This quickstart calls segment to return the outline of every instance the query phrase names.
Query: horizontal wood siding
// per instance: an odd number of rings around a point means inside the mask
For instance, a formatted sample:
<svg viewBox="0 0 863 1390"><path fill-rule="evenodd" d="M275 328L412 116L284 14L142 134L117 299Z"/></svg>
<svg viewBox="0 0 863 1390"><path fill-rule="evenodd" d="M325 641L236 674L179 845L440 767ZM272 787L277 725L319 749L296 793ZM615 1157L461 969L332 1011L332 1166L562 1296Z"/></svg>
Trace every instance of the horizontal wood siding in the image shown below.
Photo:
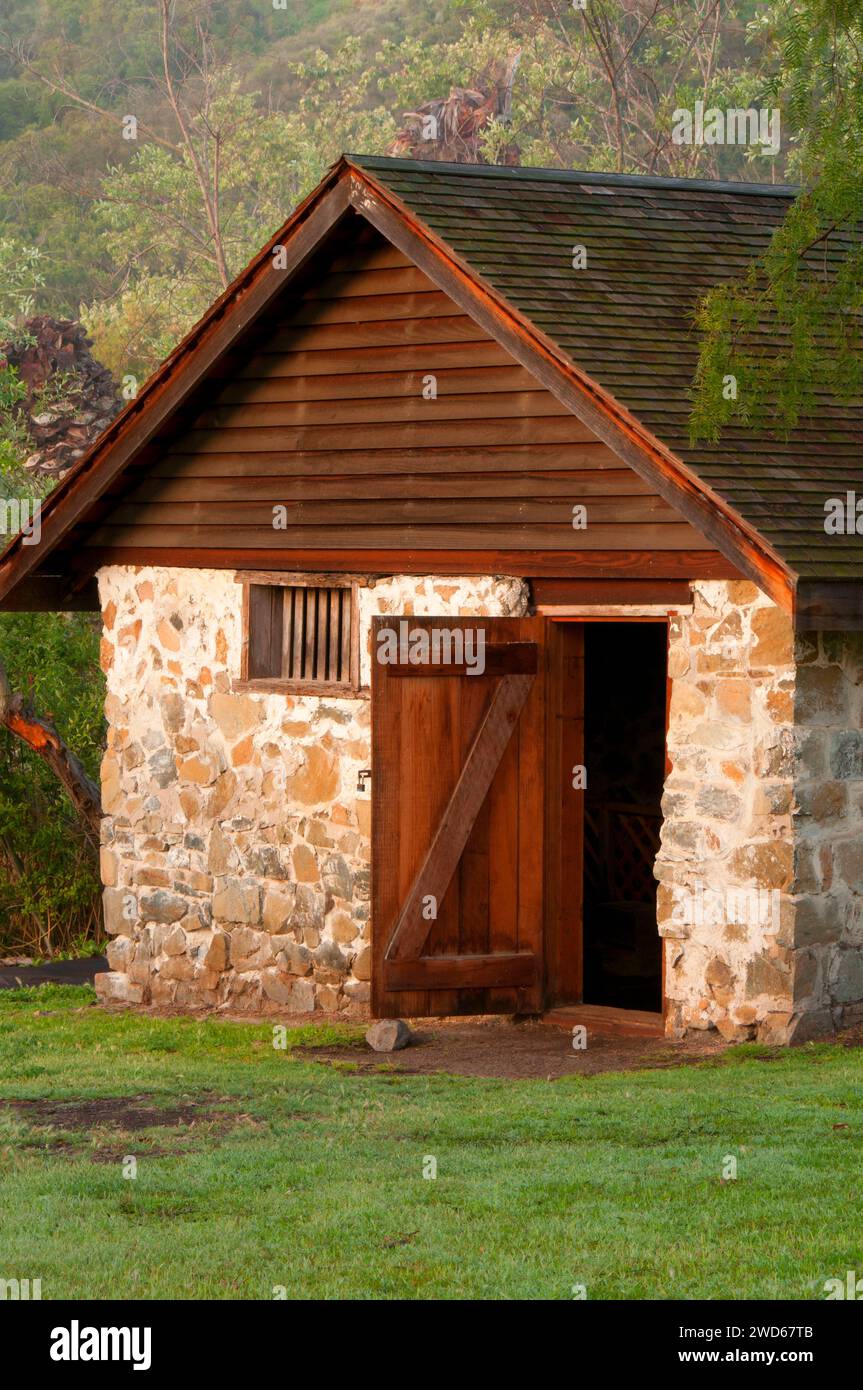
<svg viewBox="0 0 863 1390"><path fill-rule="evenodd" d="M413 265L368 229L353 247L336 242L283 297L246 347L229 353L179 422L144 452L92 510L82 543L95 552L205 552L284 553L287 564L310 551L512 552L576 557L581 553L715 553L714 548ZM287 507L287 529L273 529L273 507ZM573 506L587 507L587 527L573 529ZM427 377L436 378L437 398L423 399Z"/></svg>

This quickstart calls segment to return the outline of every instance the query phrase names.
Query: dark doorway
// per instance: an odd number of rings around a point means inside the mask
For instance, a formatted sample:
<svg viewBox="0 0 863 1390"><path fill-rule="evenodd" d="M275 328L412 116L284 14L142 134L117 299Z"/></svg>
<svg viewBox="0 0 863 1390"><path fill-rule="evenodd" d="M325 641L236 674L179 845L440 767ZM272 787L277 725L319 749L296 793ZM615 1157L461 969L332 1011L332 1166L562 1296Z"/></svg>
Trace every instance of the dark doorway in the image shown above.
<svg viewBox="0 0 863 1390"><path fill-rule="evenodd" d="M585 794L583 939L584 1003L658 1012L662 1008L661 945L656 922L656 886L652 868L658 850L665 765L667 625L659 622L585 623L584 690L584 740L587 781Z"/></svg>

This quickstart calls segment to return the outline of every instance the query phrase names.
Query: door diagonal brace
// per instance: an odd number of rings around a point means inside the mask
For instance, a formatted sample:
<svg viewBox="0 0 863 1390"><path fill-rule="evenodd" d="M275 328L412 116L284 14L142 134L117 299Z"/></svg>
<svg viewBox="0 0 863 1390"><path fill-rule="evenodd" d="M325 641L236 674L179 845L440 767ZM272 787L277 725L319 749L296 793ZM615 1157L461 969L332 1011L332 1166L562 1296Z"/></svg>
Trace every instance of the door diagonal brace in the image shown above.
<svg viewBox="0 0 863 1390"><path fill-rule="evenodd" d="M386 953L387 961L417 960L434 923L422 916L421 907L424 898L431 896L440 904L448 888L535 679L533 675L508 674L501 678L471 746L457 783L444 812L429 849L402 907Z"/></svg>

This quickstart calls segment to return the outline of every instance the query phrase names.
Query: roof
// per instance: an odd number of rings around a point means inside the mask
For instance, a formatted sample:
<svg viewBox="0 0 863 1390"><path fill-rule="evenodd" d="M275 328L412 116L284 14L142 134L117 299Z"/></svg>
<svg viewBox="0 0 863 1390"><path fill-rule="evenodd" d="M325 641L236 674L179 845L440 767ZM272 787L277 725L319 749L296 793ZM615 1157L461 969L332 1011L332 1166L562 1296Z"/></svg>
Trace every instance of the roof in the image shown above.
<svg viewBox="0 0 863 1390"><path fill-rule="evenodd" d="M858 581L863 579L863 552L855 539L825 535L824 501L852 489L863 432L863 411L831 401L821 402L818 421L804 421L789 441L758 437L740 426L726 431L719 446L689 446L689 393L698 351L692 317L695 302L708 287L738 275L767 245L796 191L789 187L344 156L201 320L52 494L43 508L41 547L23 548L17 537L0 558L0 599L38 565L178 405L285 284L271 274L271 247L285 244L291 268L299 267L336 221L352 208L405 250L624 459L651 481L729 557L790 608L800 581ZM576 244L587 250L587 270L573 270L571 257ZM863 610L854 588L850 606Z"/></svg>
<svg viewBox="0 0 863 1390"><path fill-rule="evenodd" d="M699 297L716 284L737 277L765 249L798 190L794 187L540 170L435 164L357 157L356 164L379 179L481 276L547 335L764 537L798 576L863 579L863 547L856 538L828 536L824 530L824 501L857 484L863 496L863 409L823 400L817 421L803 420L788 441L738 426L725 429L720 445L689 446L690 392L700 347L693 326L693 309ZM577 244L587 249L587 270L572 270L572 247Z"/></svg>

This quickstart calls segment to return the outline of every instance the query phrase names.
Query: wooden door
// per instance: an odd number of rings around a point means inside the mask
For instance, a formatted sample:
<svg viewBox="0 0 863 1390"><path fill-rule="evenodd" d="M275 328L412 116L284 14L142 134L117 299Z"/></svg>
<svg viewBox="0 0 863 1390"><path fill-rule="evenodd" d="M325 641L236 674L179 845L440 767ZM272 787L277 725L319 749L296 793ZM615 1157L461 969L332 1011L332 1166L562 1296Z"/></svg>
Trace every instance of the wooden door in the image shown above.
<svg viewBox="0 0 863 1390"><path fill-rule="evenodd" d="M372 700L373 746L372 777L373 873L372 904L372 1008L376 1017L535 1011L542 1007L545 709L545 625L543 619L377 618L373 621ZM435 655L467 659L434 662ZM394 633L401 644L394 654Z"/></svg>

